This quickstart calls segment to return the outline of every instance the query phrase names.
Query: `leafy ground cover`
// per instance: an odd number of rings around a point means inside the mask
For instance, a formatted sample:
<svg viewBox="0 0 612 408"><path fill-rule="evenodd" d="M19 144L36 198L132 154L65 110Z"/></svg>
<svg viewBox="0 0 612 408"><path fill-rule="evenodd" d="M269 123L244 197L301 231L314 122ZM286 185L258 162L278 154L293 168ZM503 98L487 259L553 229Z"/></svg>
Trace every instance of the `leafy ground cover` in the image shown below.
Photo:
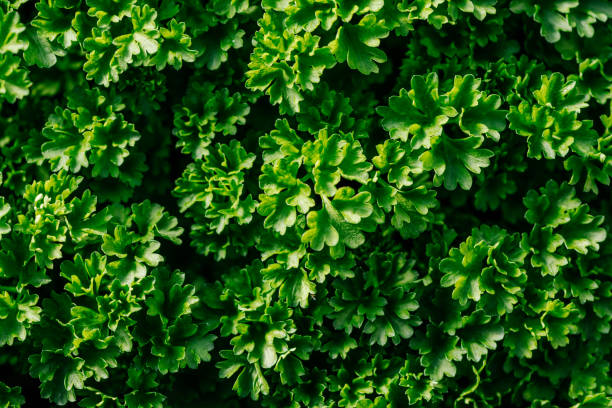
<svg viewBox="0 0 612 408"><path fill-rule="evenodd" d="M611 406L612 239L610 231L612 156L612 4L604 0L211 0L0 0L0 407L78 406L83 407L287 407L330 408L469 407L598 408Z"/></svg>

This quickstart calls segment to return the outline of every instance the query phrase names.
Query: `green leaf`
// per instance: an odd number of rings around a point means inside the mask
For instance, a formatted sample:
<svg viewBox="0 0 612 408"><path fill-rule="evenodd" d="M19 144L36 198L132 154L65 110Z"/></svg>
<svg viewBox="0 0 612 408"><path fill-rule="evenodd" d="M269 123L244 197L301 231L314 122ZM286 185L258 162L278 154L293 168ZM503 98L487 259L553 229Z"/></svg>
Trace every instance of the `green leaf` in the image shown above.
<svg viewBox="0 0 612 408"><path fill-rule="evenodd" d="M10 103L22 98L29 94L29 88L31 87L31 83L27 76L27 71L19 67L19 59L13 55L9 54L0 54L0 95Z"/></svg>
<svg viewBox="0 0 612 408"><path fill-rule="evenodd" d="M74 258L74 262L66 261L62 262L61 267L61 276L69 281L65 286L66 290L76 296L89 295L94 296L99 289L102 277L105 273L106 262L106 258L95 251L90 258L84 260L81 255L77 254Z"/></svg>
<svg viewBox="0 0 612 408"><path fill-rule="evenodd" d="M116 178L120 177L119 169L123 164L129 153L128 147L132 147L140 138L140 134L135 130L134 125L125 121L122 115L118 114L117 116L112 116L103 121L95 122L92 127L91 146L95 148L91 161L95 163L92 170L92 175L106 177L110 176Z"/></svg>
<svg viewBox="0 0 612 408"><path fill-rule="evenodd" d="M569 112L578 111L588 106L586 102L587 96L580 93L574 81L566 81L562 74L556 72L549 76L541 76L542 83L540 89L534 91L533 94L539 105L548 107L556 111L568 110Z"/></svg>
<svg viewBox="0 0 612 408"><path fill-rule="evenodd" d="M572 408L606 408L612 406L612 400L607 396L603 393L594 394L588 395L581 401L571 407Z"/></svg>
<svg viewBox="0 0 612 408"><path fill-rule="evenodd" d="M559 298L546 303L542 320L548 340L550 341L553 348L563 347L569 344L569 335L576 333L578 329L575 323L576 317L575 313L576 311L573 303L564 304Z"/></svg>
<svg viewBox="0 0 612 408"><path fill-rule="evenodd" d="M23 24L20 23L20 15L15 11L6 12L0 8L0 54L17 54L19 51L27 48L28 44L20 38L20 34L24 32L26 28Z"/></svg>
<svg viewBox="0 0 612 408"><path fill-rule="evenodd" d="M290 161L301 161L301 150L304 140L291 127L287 119L278 119L275 123L275 129L268 134L264 135L259 138L259 145L263 151L263 157L264 163L276 162L280 159L286 158Z"/></svg>
<svg viewBox="0 0 612 408"><path fill-rule="evenodd" d="M387 140L382 144L375 145L378 153L372 160L373 165L382 172L387 174L387 179L389 183L395 184L398 190L405 186L409 186L413 184L412 177L422 172L422 163L416 159L409 156L407 151L403 148L400 142L396 140Z"/></svg>
<svg viewBox="0 0 612 408"><path fill-rule="evenodd" d="M26 339L27 331L32 324L38 322L40 319L41 308L37 306L38 302L38 295L29 294L27 291L22 291L13 299L8 292L4 291L0 293L0 346L8 345L12 345L15 339L22 342Z"/></svg>
<svg viewBox="0 0 612 408"><path fill-rule="evenodd" d="M123 2L118 2L111 0L87 0L86 2L89 7L87 14L92 17L97 17L99 26L105 26L112 22L113 23L119 22L124 17L129 16L135 2L134 0L130 0Z"/></svg>
<svg viewBox="0 0 612 408"><path fill-rule="evenodd" d="M390 134L392 138L399 139L404 142L408 140L409 135L413 135L410 145L414 150L422 147L429 148L442 133L443 125L448 122L450 118L456 116L457 112L451 107L444 106L440 98L438 88L438 77L436 73L431 73L425 77L417 75L411 78L411 91L400 90L399 96L392 96L389 100L389 107L381 107L376 110L383 117L382 125Z"/></svg>
<svg viewBox="0 0 612 408"><path fill-rule="evenodd" d="M323 208L317 211L309 213L307 219L308 228L302 236L302 242L307 243L315 250L319 251L326 247L332 248L332 256L340 257L344 254L345 246L356 249L366 241L359 225L360 220L372 214L371 197L369 193L363 192L356 194L349 186L338 189L332 200L322 195Z"/></svg>
<svg viewBox="0 0 612 408"><path fill-rule="evenodd" d="M458 184L462 189L467 190L471 189L472 185L472 177L470 173L481 174L481 169L490 166L490 159L495 154L487 149L480 149L482 142L482 138L476 137L469 137L461 139L452 139L444 137L429 151L424 152L420 157L425 169L434 169L436 176L436 185L440 185L443 183L445 188L449 190L455 190Z"/></svg>
<svg viewBox="0 0 612 408"><path fill-rule="evenodd" d="M541 268L544 275L550 275L555 276L559 272L560 268L568 264L568 259L566 256L556 253L557 249L565 242L562 236L553 232L551 227L540 228L534 227L529 235L523 235L523 239L521 243L521 247L526 250L532 252L531 261L531 265L537 268Z"/></svg>
<svg viewBox="0 0 612 408"><path fill-rule="evenodd" d="M202 361L206 362L211 360L211 356L210 351L212 351L214 347L213 343L217 336L210 334L201 337L197 337L187 342L186 347L186 359L187 365L194 370Z"/></svg>
<svg viewBox="0 0 612 408"><path fill-rule="evenodd" d="M560 73L555 73L550 76L541 76L541 88L533 92L535 104L523 99L518 105L512 105L508 117L510 124L510 129L516 131L519 135L527 137L528 149L528 157L539 159L543 156L547 159L553 159L557 156L566 156L571 146L579 151L589 151L592 141L582 133L589 133L587 126L588 122L581 122L575 119L578 111L587 106L586 96L579 92L574 81L566 81Z"/></svg>
<svg viewBox="0 0 612 408"><path fill-rule="evenodd" d="M184 23L172 19L169 23L168 28L162 26L159 31L160 35L160 44L159 49L155 55L150 61L150 65L155 65L158 70L164 69L166 65L170 65L176 69L181 69L183 61L187 62L191 62L195 61L196 51L190 48L191 44L191 38L185 33L186 27Z"/></svg>
<svg viewBox="0 0 612 408"><path fill-rule="evenodd" d="M300 103L303 99L302 93L306 90L313 90L315 85L319 83L322 72L336 64L329 47L323 47L319 46L320 37L306 33L302 35L293 35L285 30L279 16L275 14L265 13L259 24L261 28L254 36L255 49L251 55L248 66L246 86L250 89L266 92L270 97L271 104L280 104L280 112L292 114L300 112Z"/></svg>
<svg viewBox="0 0 612 408"><path fill-rule="evenodd" d="M594 251L598 251L600 246L599 244L605 240L607 234L605 228L599 228L604 221L604 216L593 216L588 213L589 209L588 205L583 204L571 213L571 221L560 228L559 232L563 239L566 247L576 251L581 254L585 254L589 252L589 248Z"/></svg>
<svg viewBox="0 0 612 408"><path fill-rule="evenodd" d="M2 235L8 234L11 230L11 226L8 221L10 220L8 216L11 209L10 204L6 203L4 197L0 197L0 240L2 237Z"/></svg>
<svg viewBox="0 0 612 408"><path fill-rule="evenodd" d="M292 227L295 224L297 211L305 215L315 203L311 197L311 189L309 185L299 180L297 177L300 165L296 162L292 162L287 165L284 161L278 161L274 166L267 164L262 167L262 173L259 179L259 184L265 193L259 196L260 203L257 209L258 213L266 217L264 223L264 227L273 229L283 235L284 235L288 227Z"/></svg>
<svg viewBox="0 0 612 408"><path fill-rule="evenodd" d="M376 63L383 63L387 61L386 53L378 48L381 39L389 36L389 32L383 21L377 21L375 14L368 14L362 18L357 25L349 24L343 24L338 30L335 40L330 43L331 50L338 62L342 63L346 61L349 67L357 70L363 74L368 75L372 73L378 73L379 69Z"/></svg>
<svg viewBox="0 0 612 408"><path fill-rule="evenodd" d="M459 116L459 126L465 133L474 136L479 136L484 135L496 141L500 140L500 132L506 128L506 117L507 111L499 109L501 102L501 98L497 95L490 95L480 99L477 104L470 107L461 112Z"/></svg>
<svg viewBox="0 0 612 408"><path fill-rule="evenodd" d="M461 305L466 305L469 299L493 310L500 315L513 310L513 305L517 303L517 297L526 280L526 275L522 267L527 252L519 247L519 238L518 234L509 235L507 231L496 226L490 227L484 225L479 228L474 228L471 235L457 248L451 248L448 257L441 260L439 266L440 270L443 274L439 284L444 287L453 287L452 298L458 300Z"/></svg>
<svg viewBox="0 0 612 408"><path fill-rule="evenodd" d="M483 267L483 261L486 254L481 251L470 253L469 245L471 244L470 237L466 242L462 243L460 248L453 248L450 252L450 258L445 258L440 264L440 269L444 274L440 284L444 287L454 286L452 297L465 305L469 298L477 302L483 292L480 286L480 282L479 278Z"/></svg>
<svg viewBox="0 0 612 408"><path fill-rule="evenodd" d="M298 33L303 30L309 32L313 31L320 26L325 30L329 30L337 18L334 8L334 5L315 0L297 0L294 4L285 9L288 16L285 22L288 31L293 34Z"/></svg>
<svg viewBox="0 0 612 408"><path fill-rule="evenodd" d="M403 237L416 237L425 230L427 223L431 221L430 212L429 210L436 207L438 203L436 199L436 192L429 190L424 186L420 186L405 190L399 190L379 180L380 187L371 191L371 193L376 199L376 203L386 212L392 213L391 224L400 232Z"/></svg>
<svg viewBox="0 0 612 408"><path fill-rule="evenodd" d="M472 13L480 21L484 20L487 14L492 15L496 14L496 10L494 6L496 5L496 0L460 0L452 2L457 4L456 6L463 12L468 13Z"/></svg>
<svg viewBox="0 0 612 408"><path fill-rule="evenodd" d="M43 136L48 140L41 147L42 156L51 162L53 170L69 169L73 172L79 172L81 168L89 166L88 154L91 147L91 135L89 132L81 133L75 122L76 117L72 111L67 109L63 110L58 107L50 117L42 131Z"/></svg>
<svg viewBox="0 0 612 408"><path fill-rule="evenodd" d="M37 16L32 22L32 26L37 28L41 37L46 39L52 42L56 40L62 47L69 48L77 39L77 33L72 26L72 21L74 17L74 13L70 13L67 9L74 7L70 3L62 0L51 0L46 2L37 2L35 6L38 12ZM41 40L41 52L46 48ZM44 58L50 62L51 57L47 54ZM31 40L28 48L33 45ZM36 50L29 50L30 53Z"/></svg>
<svg viewBox="0 0 612 408"><path fill-rule="evenodd" d="M150 408L163 408L166 397L160 393L154 392L150 392L135 390L125 396L125 400L127 408L139 408L143 407Z"/></svg>
<svg viewBox="0 0 612 408"><path fill-rule="evenodd" d="M537 339L538 337L531 328L523 322L520 322L519 327L506 330L504 337L504 346L509 348L509 353L514 356L528 359L532 357L533 351L537 349Z"/></svg>
<svg viewBox="0 0 612 408"><path fill-rule="evenodd" d="M50 399L52 402L62 405L76 400L76 395L75 391L83 388L87 375L83 372L83 368L85 361L81 358L73 358L65 356L57 352L44 351L40 354L31 355L28 359L30 363L30 375L41 380L41 397Z"/></svg>
<svg viewBox="0 0 612 408"><path fill-rule="evenodd" d="M28 46L24 53L24 59L28 65L36 65L42 68L48 68L53 66L58 61L52 46L46 37L37 29L30 27L25 32L25 36L28 41Z"/></svg>
<svg viewBox="0 0 612 408"><path fill-rule="evenodd" d="M311 167L315 182L314 190L318 195L333 196L337 190L336 186L342 178L356 181L362 184L366 183L368 179L368 173L373 166L367 162L359 141L353 139L352 134L343 135L339 134L328 135L325 130L321 130L315 142L308 142L303 145L302 150L305 165Z"/></svg>
<svg viewBox="0 0 612 408"><path fill-rule="evenodd" d="M321 351L329 353L329 355L332 359L336 359L340 357L345 360L350 351L358 347L357 342L354 338L343 332L329 337L329 341L322 345Z"/></svg>
<svg viewBox="0 0 612 408"><path fill-rule="evenodd" d="M69 227L71 237L78 243L85 243L89 241L96 241L107 232L107 224L111 217L108 214L106 209L95 213L96 209L97 197L92 195L90 191L86 190L80 199L75 197L70 203L72 208L70 214L66 216L66 221Z"/></svg>
<svg viewBox="0 0 612 408"><path fill-rule="evenodd" d="M437 381L441 380L445 377L455 377L457 370L455 363L453 362L462 360L463 351L457 347L458 337L447 335L440 330L431 325L428 326L426 336L424 333L416 336L410 341L410 346L418 351L420 355L420 363L425 369L425 374L431 377L432 381Z"/></svg>
<svg viewBox="0 0 612 408"><path fill-rule="evenodd" d="M173 272L166 268L159 268L154 270L151 274L155 279L154 288L150 295L145 302L148 308L147 315L152 316L159 316L163 323L166 324L173 322L182 316L189 313L193 304L197 303L198 299L194 295L194 286L184 284L184 275L178 271Z"/></svg>
<svg viewBox="0 0 612 408"><path fill-rule="evenodd" d="M315 284L309 280L305 270L303 269L290 269L284 271L282 266L278 264L272 264L263 271L263 275L265 279L270 281L272 286L279 289L279 297L287 301L290 306L294 307L298 305L303 308L307 307L309 298L315 294Z"/></svg>
<svg viewBox="0 0 612 408"><path fill-rule="evenodd" d="M118 82L120 74L125 71L127 65L123 64L115 58L115 47L112 46L112 38L109 31L99 29L98 27L94 27L91 34L92 36L85 39L83 46L87 54L87 60L82 67L87 74L87 79L93 79L97 83L107 87L109 86L110 82Z"/></svg>
<svg viewBox="0 0 612 408"><path fill-rule="evenodd" d="M179 204L181 211L190 211L208 220L208 229L219 235L231 222L236 221L241 225L250 223L256 206L255 202L250 194L244 194L244 182L247 172L252 167L256 155L247 152L235 138L229 145L219 144L214 152L206 157L205 161L198 160L190 164L178 180L174 193L179 199Z"/></svg>
<svg viewBox="0 0 612 408"><path fill-rule="evenodd" d="M25 403L25 399L21 392L21 387L10 387L0 381L0 407L5 408L16 408L20 407Z"/></svg>
<svg viewBox="0 0 612 408"><path fill-rule="evenodd" d="M534 190L530 190L523 200L527 210L525 214L525 219L532 224L536 225L556 227L560 225L565 224L571 220L570 212L574 210L580 206L580 200L575 197L575 190L565 182L560 185L553 180L549 180L544 187L540 188L540 195Z"/></svg>
<svg viewBox="0 0 612 408"><path fill-rule="evenodd" d="M134 61L134 57L140 60L147 55L151 55L156 53L159 47L157 39L159 35L155 21L157 15L156 11L147 5L142 7L136 6L131 11L131 16L133 31L129 33L114 38L112 44L117 47L116 57L121 58L125 63L130 64Z"/></svg>
<svg viewBox="0 0 612 408"><path fill-rule="evenodd" d="M456 332L461 341L461 346L466 352L468 360L479 362L482 358L486 356L489 350L495 350L498 342L502 340L504 336L504 327L489 316L485 314L481 309L463 318L462 327Z"/></svg>
<svg viewBox="0 0 612 408"><path fill-rule="evenodd" d="M276 369L279 373L281 380L282 384L292 385L299 383L301 377L305 375L306 371L302 363L299 359L291 355L286 358L281 359L278 363Z"/></svg>

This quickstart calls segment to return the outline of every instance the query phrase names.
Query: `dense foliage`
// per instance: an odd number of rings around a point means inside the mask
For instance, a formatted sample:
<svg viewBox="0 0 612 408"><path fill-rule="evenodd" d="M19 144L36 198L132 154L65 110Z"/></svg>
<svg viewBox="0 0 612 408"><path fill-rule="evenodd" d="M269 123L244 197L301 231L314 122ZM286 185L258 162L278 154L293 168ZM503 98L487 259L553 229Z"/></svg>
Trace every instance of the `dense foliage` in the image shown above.
<svg viewBox="0 0 612 408"><path fill-rule="evenodd" d="M136 407L463 407L599 408L612 406L612 235L610 231L612 156L612 2L597 0L0 0L0 408L25 406Z"/></svg>

